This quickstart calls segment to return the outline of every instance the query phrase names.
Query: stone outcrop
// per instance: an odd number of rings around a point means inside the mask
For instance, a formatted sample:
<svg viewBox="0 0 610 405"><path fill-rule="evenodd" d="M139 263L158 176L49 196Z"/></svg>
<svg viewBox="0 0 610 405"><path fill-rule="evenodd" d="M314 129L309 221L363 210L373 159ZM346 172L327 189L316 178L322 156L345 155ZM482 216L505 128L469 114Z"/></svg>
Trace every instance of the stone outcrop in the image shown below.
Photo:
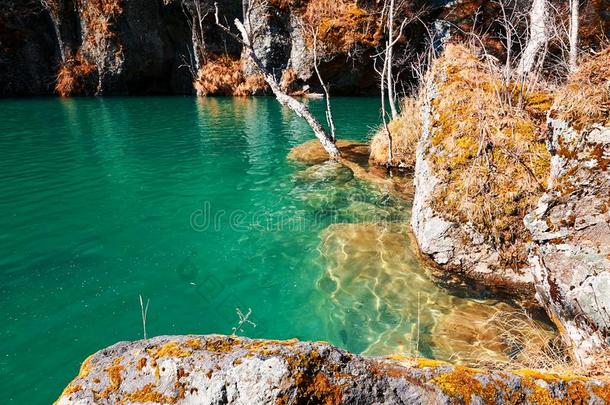
<svg viewBox="0 0 610 405"><path fill-rule="evenodd" d="M449 46L443 60L439 59L426 76L423 92L421 114L422 132L417 145L414 179L415 189L412 212L411 225L421 251L433 261L437 268L436 274L440 280L454 286L464 286L469 289L474 287L486 295L510 297L533 302L534 291L532 274L526 269L510 267L502 264L500 249L490 243L489 238L480 231L480 225L448 216L447 209L441 210L447 203L443 191L455 189L458 180L452 181L441 178L439 166L433 161L443 152L445 159L461 159L467 162L473 152L456 148L453 152L438 148L444 137L454 137L453 142L458 145L470 134L467 130L459 130L454 134L446 133L445 128L439 124L441 115L437 107L444 97L454 97L446 89L442 95L438 88L445 82L453 82L463 80L466 76L477 77L479 73L475 67L471 73L466 66L464 72L460 72L460 67L479 62L468 60L473 56L463 54L459 47ZM454 111L459 121L471 119L470 113L460 117L460 112ZM472 176L471 169L463 169L465 178ZM450 67L440 66L449 60ZM460 124L454 124L452 128L460 128ZM465 101L461 100L458 104L463 105ZM441 114L446 119L446 111ZM476 156L476 143L474 153Z"/></svg>
<svg viewBox="0 0 610 405"><path fill-rule="evenodd" d="M552 176L548 192L542 196L536 209L525 218L525 224L532 233L533 241L530 257L536 280L537 296L572 348L574 357L584 365L588 365L610 356L610 127L592 126L582 131L576 131L562 121L551 121L553 132L551 147L554 153L551 169Z"/></svg>
<svg viewBox="0 0 610 405"><path fill-rule="evenodd" d="M352 354L322 342L277 341L210 335L206 336L165 336L133 342L121 342L95 353L84 361L79 374L65 389L56 403L60 405L71 404L151 403L156 404L178 403L185 404L390 404L523 403L578 403L601 404L610 399L610 386L606 383L579 377L566 377L523 370L515 373L486 371L421 359L393 358L367 358Z"/></svg>

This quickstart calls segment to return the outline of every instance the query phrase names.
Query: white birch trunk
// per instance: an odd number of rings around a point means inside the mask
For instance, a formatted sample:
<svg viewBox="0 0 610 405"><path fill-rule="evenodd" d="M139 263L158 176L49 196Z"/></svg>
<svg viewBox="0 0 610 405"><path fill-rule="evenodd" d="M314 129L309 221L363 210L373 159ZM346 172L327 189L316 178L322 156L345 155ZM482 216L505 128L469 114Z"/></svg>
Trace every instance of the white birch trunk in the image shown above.
<svg viewBox="0 0 610 405"><path fill-rule="evenodd" d="M392 120L398 116L395 100L392 67L393 56L394 36L394 12L395 2L394 0L390 0L388 19L388 34L389 38L385 56L387 60L386 72L387 80L386 78L387 83L388 103L390 108Z"/></svg>
<svg viewBox="0 0 610 405"><path fill-rule="evenodd" d="M532 71L536 63L539 53L545 46L548 40L548 31L546 23L547 17L547 9L546 0L533 0L532 7L530 13L530 31L528 40L522 53L518 68L518 72L522 75L526 75Z"/></svg>
<svg viewBox="0 0 610 405"><path fill-rule="evenodd" d="M570 16L569 39L569 64L570 72L574 72L577 68L578 46L579 15L579 0L570 0Z"/></svg>
<svg viewBox="0 0 610 405"><path fill-rule="evenodd" d="M235 19L234 23L241 35L241 41L245 50L263 76L278 101L292 110L306 121L325 150L332 159L339 159L341 155L332 137L325 131L323 127L308 109L306 105L282 91L280 85L272 74L265 69L262 63L255 53L248 32L243 24L239 19ZM227 29L218 22L218 13L216 13L216 23L230 33ZM246 24L250 25L246 18Z"/></svg>

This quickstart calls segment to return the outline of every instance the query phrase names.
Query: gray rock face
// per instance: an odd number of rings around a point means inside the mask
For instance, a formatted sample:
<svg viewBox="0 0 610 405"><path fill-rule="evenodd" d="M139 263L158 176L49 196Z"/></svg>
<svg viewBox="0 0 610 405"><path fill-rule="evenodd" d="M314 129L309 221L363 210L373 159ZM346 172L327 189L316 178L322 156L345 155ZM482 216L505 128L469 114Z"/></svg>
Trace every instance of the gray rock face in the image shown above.
<svg viewBox="0 0 610 405"><path fill-rule="evenodd" d="M287 66L290 55L291 43L290 15L287 11L275 8L270 8L257 5L254 2L250 19L251 27L250 27L253 45L256 54L266 69L274 73L279 81L282 72ZM244 53L241 58L244 62L244 74L251 75L258 73L256 66Z"/></svg>
<svg viewBox="0 0 610 405"><path fill-rule="evenodd" d="M258 340L215 335L203 336L165 336L133 342L121 342L100 351L85 360L78 376L66 387L56 404L174 403L185 404L427 404L482 403L536 403L540 401L582 400L592 404L603 404L602 396L609 385L592 380L528 373L488 372L426 360L366 358L346 352L326 343Z"/></svg>
<svg viewBox="0 0 610 405"><path fill-rule="evenodd" d="M590 364L598 357L610 354L610 127L594 127L580 133L569 128L564 122L552 122L553 131L552 148L554 154L551 164L552 179L549 190L540 200L537 209L525 217L525 225L531 231L533 238L530 257L536 280L537 296L566 338L572 345L574 356L584 364Z"/></svg>
<svg viewBox="0 0 610 405"><path fill-rule="evenodd" d="M422 111L422 133L416 151L416 161L414 178L415 190L412 213L411 225L421 251L432 259L440 268L439 277L453 285L459 285L466 282L484 292L526 299L534 298L533 278L528 268L518 271L498 266L500 255L475 229L471 224L450 222L434 209L433 198L436 187L443 186L433 172L430 159L433 152L431 141L432 133L431 123L434 112L431 103L437 95L433 81L430 77L426 85L426 98Z"/></svg>
<svg viewBox="0 0 610 405"><path fill-rule="evenodd" d="M6 0L0 0L0 96L40 95L48 94L52 91L55 77L55 67L60 61L59 53L51 22L39 2L34 0L23 0L18 3Z"/></svg>

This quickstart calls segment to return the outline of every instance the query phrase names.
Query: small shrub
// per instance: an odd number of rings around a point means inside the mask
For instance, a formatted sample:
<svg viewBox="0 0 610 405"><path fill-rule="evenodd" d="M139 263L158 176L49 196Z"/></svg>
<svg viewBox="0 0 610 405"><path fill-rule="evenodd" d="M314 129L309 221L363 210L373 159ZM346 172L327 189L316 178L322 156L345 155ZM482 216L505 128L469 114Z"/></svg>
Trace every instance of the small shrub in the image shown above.
<svg viewBox="0 0 610 405"><path fill-rule="evenodd" d="M251 75L246 78L245 81L238 85L233 94L235 96L239 96L262 95L268 93L269 88L264 78L261 74L254 74L256 75Z"/></svg>
<svg viewBox="0 0 610 405"><path fill-rule="evenodd" d="M576 71L569 77L568 82L557 91L553 107L552 116L565 121L577 129L582 129L593 123L610 124L610 47L602 51L597 55L583 62Z"/></svg>
<svg viewBox="0 0 610 405"><path fill-rule="evenodd" d="M382 37L382 31L379 18L376 12L360 6L357 1L343 0L313 0L308 2L303 13L304 20L309 25L317 29L319 33L318 39L323 47L330 51L337 51L349 53L358 47L374 47L378 45Z"/></svg>
<svg viewBox="0 0 610 405"><path fill-rule="evenodd" d="M408 97L403 100L400 116L388 123L388 128L392 137L392 161L388 163L388 140L387 133L384 127L379 128L371 141L371 146L370 162L377 165L380 165L413 169L415 165L415 154L418 141L421 134L421 102L416 98L412 97Z"/></svg>
<svg viewBox="0 0 610 405"><path fill-rule="evenodd" d="M224 96L234 95L236 90L244 81L240 60L232 58L226 55L223 55L215 58L212 58L199 69L194 85L197 95L201 96L214 95L226 95Z"/></svg>
<svg viewBox="0 0 610 405"><path fill-rule="evenodd" d="M93 87L92 84L95 83L98 72L96 65L84 59L78 53L75 58L67 60L59 69L54 90L62 97L68 97L76 95L87 95Z"/></svg>

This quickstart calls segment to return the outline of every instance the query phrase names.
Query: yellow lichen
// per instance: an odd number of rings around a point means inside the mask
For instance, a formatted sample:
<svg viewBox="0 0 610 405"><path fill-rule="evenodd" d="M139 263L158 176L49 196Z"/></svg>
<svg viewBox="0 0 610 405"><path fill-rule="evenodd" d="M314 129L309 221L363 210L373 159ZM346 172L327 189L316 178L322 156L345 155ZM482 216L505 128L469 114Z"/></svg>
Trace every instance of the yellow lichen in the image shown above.
<svg viewBox="0 0 610 405"><path fill-rule="evenodd" d="M406 362L412 360L412 359L401 354L392 354L385 356L385 358L401 362Z"/></svg>
<svg viewBox="0 0 610 405"><path fill-rule="evenodd" d="M475 395L481 398L485 404L491 404L496 402L495 400L498 394L496 386L491 383L483 384L476 376L478 372L470 368L461 366L457 366L451 371L446 373L442 373L432 379L430 382L437 386L446 394L452 397L462 399L467 405L472 402L472 396Z"/></svg>
<svg viewBox="0 0 610 405"><path fill-rule="evenodd" d="M219 337L221 338L211 338L206 340L204 344L203 349L207 351L223 353L231 352L235 346L241 343L240 341L232 338L225 338Z"/></svg>
<svg viewBox="0 0 610 405"><path fill-rule="evenodd" d="M192 352L183 348L179 346L177 342L170 342L160 347L151 349L147 349L147 351L155 360L164 357L186 357L191 356Z"/></svg>
<svg viewBox="0 0 610 405"><path fill-rule="evenodd" d="M418 358L416 359L417 365L417 367L423 368L428 367L437 367L446 365L450 364L445 362L437 360L422 358Z"/></svg>
<svg viewBox="0 0 610 405"><path fill-rule="evenodd" d="M63 390L61 396L68 396L72 394L81 390L82 390L82 386L77 384L71 383Z"/></svg>
<svg viewBox="0 0 610 405"><path fill-rule="evenodd" d="M91 371L92 370L91 359L93 355L90 355L85 359L81 365L77 378L83 378L87 376Z"/></svg>
<svg viewBox="0 0 610 405"><path fill-rule="evenodd" d="M541 371L537 370L527 369L520 369L512 372L519 376L542 380L549 383L561 381L579 381L584 382L590 380L589 378L581 376L566 374L560 374Z"/></svg>
<svg viewBox="0 0 610 405"><path fill-rule="evenodd" d="M191 338L193 339L188 339L185 343L185 345L191 348L196 350L202 348L201 339L197 338Z"/></svg>
<svg viewBox="0 0 610 405"><path fill-rule="evenodd" d="M130 403L139 403L152 402L162 404L175 404L178 398L167 396L160 393L155 390L155 384L149 383L142 388L138 390L131 393L127 393L123 398L123 402Z"/></svg>

